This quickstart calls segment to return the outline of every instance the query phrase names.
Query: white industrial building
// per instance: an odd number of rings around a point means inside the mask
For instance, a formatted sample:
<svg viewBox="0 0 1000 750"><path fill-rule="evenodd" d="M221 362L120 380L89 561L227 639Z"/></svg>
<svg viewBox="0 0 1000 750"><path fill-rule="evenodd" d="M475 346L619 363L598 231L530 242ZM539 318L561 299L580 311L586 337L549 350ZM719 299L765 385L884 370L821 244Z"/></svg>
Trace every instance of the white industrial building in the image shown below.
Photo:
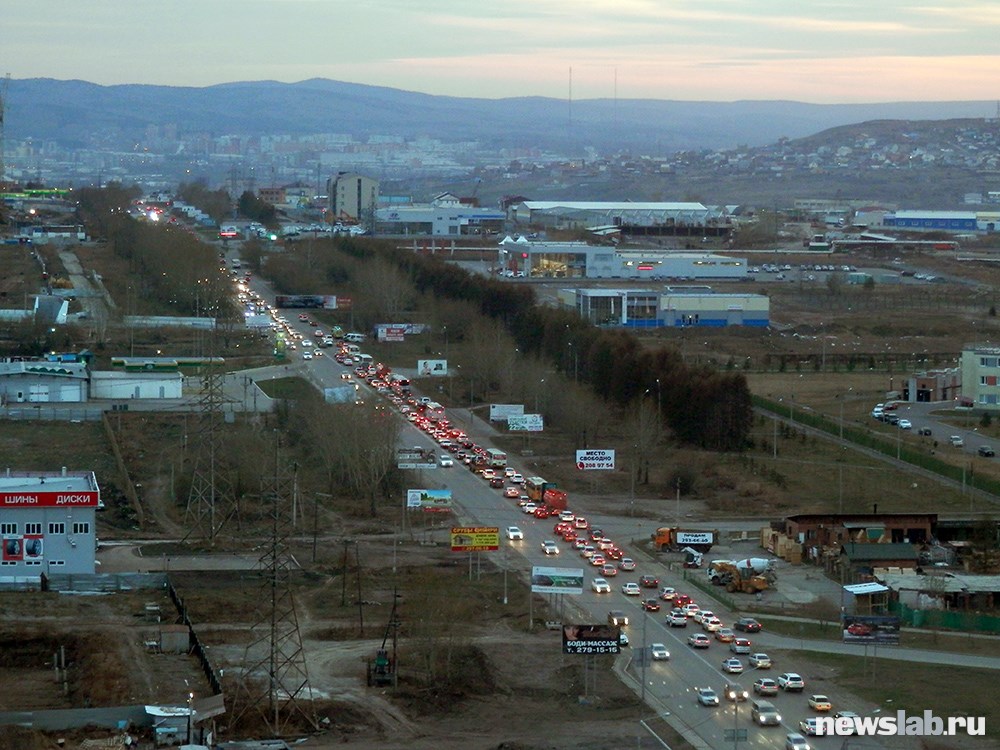
<svg viewBox="0 0 1000 750"><path fill-rule="evenodd" d="M376 233L381 234L445 236L475 235L499 232L507 215L502 211L462 203L458 197L450 193L445 193L436 197L428 204L396 205L378 208L375 213L376 221Z"/></svg>
<svg viewBox="0 0 1000 750"><path fill-rule="evenodd" d="M562 229L601 228L613 227L628 235L637 236L727 236L731 229L731 215L727 207L708 207L698 202L629 202L524 201L511 207L510 218L515 224L532 227Z"/></svg>
<svg viewBox="0 0 1000 750"><path fill-rule="evenodd" d="M0 360L0 403L6 404L23 403L79 403L87 400L88 369L85 362L59 362L39 360L20 361L16 360Z"/></svg>
<svg viewBox="0 0 1000 750"><path fill-rule="evenodd" d="M0 535L2 539L2 553L0 561L0 581L40 577L44 573L93 574L95 570L96 538L96 511L103 505L95 475L92 471L68 471L64 468L57 472L7 470L0 475Z"/></svg>
<svg viewBox="0 0 1000 750"><path fill-rule="evenodd" d="M95 371L90 374L90 398L95 399L178 399L182 397L184 376L179 372L133 372Z"/></svg>

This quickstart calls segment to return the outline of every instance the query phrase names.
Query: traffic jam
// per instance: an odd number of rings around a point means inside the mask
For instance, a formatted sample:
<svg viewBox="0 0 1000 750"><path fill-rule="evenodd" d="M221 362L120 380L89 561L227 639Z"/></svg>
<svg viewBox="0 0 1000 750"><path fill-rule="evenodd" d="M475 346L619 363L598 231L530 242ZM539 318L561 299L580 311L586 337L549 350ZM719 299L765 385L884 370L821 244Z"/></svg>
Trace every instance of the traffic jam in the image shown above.
<svg viewBox="0 0 1000 750"><path fill-rule="evenodd" d="M833 712L832 702L823 694L810 694L801 706L783 698L787 708L811 714L796 722L786 723L772 699L784 694L805 693L805 683L800 674L790 671L778 673L773 658L754 647L752 636L762 630L761 624L752 617L738 617L729 625L711 609L701 607L691 596L663 583L657 575L641 572L635 558L600 528L569 508L569 494L540 476L526 476L509 464L506 452L478 444L448 418L444 407L430 398L413 395L409 380L360 351L363 334L345 334L338 328L325 333L307 313L298 314L298 320L314 329L313 342L296 330L271 305L263 305L275 321L272 327L288 336L290 350L303 346L303 360L323 355L322 348L336 348L332 359L349 370L341 373L341 379L365 384L395 406L404 418L436 442L440 455L428 454L442 468L465 466L532 520L552 520L552 533L538 544L545 557L575 552L592 571L589 589L594 598L611 594L615 584L627 600L636 602L635 614L663 616L663 624L671 633L679 629L698 629L683 639L691 653L723 652L718 667L718 690L710 684L689 686L695 703L707 709L749 701L751 720L760 727L785 726L784 746L792 750L810 750L809 738L817 734L817 715L829 715L844 719L859 715L850 711ZM607 624L620 628L620 647L629 647L630 613L616 605L607 612ZM672 661L671 652L663 641L646 645L651 665ZM502 528L502 536L515 548L526 541L525 530L516 524ZM248 277L240 279L240 300L245 304L262 305L262 300L247 289ZM700 567L700 555L689 556L685 567ZM753 675L750 691L743 688L736 680Z"/></svg>

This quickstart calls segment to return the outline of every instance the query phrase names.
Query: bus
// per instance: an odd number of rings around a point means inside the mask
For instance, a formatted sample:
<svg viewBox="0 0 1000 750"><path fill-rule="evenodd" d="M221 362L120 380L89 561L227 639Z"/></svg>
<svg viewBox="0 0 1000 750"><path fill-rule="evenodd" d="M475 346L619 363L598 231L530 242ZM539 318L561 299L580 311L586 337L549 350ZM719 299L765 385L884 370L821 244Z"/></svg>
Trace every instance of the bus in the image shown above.
<svg viewBox="0 0 1000 750"><path fill-rule="evenodd" d="M549 482L541 477L534 476L525 478L525 489L529 499L533 502L539 503L543 501L543 497L546 490L556 488L555 482Z"/></svg>
<svg viewBox="0 0 1000 750"><path fill-rule="evenodd" d="M502 469L507 466L507 454L499 449L486 449L486 463L488 467Z"/></svg>
<svg viewBox="0 0 1000 750"><path fill-rule="evenodd" d="M436 422L445 417L445 411L443 406L436 402L433 401L420 404L417 411L431 421Z"/></svg>

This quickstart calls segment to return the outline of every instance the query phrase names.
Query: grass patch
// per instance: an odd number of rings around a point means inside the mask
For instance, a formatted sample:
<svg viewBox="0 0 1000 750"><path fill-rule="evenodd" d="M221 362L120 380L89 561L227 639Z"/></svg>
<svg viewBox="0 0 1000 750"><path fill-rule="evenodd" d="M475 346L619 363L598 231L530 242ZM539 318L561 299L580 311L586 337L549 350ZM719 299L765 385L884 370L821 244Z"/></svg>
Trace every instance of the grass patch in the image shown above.
<svg viewBox="0 0 1000 750"><path fill-rule="evenodd" d="M834 670L833 680L839 686L881 707L883 712L889 714L902 710L911 715L917 715L929 709L939 716L995 716L995 699L990 690L984 688L996 679L995 672L965 667L949 666L940 679L928 679L928 666L922 663L896 660L872 659L836 654L810 653L808 659ZM986 736L994 740L1000 738L1000 723L986 720Z"/></svg>
<svg viewBox="0 0 1000 750"><path fill-rule="evenodd" d="M907 630L901 634L901 647L994 657L1000 650L997 639L975 637L971 634L948 633L939 631L915 632ZM756 618L762 621L768 631L792 637L835 642L841 642L841 630L838 622L833 620L822 623L769 619L765 613Z"/></svg>
<svg viewBox="0 0 1000 750"><path fill-rule="evenodd" d="M316 390L307 380L297 377L288 377L269 380L257 380L257 384L271 399L283 399L296 400L305 398Z"/></svg>

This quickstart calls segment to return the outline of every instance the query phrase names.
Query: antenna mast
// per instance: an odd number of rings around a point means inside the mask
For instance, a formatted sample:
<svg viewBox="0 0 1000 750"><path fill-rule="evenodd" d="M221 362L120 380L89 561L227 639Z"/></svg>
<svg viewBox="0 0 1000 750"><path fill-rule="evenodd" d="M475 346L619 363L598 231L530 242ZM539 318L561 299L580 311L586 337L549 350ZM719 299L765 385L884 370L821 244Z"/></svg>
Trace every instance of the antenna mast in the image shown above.
<svg viewBox="0 0 1000 750"><path fill-rule="evenodd" d="M0 83L0 190L4 189L5 185L5 169L4 132L5 110L10 79L10 75L8 72Z"/></svg>

